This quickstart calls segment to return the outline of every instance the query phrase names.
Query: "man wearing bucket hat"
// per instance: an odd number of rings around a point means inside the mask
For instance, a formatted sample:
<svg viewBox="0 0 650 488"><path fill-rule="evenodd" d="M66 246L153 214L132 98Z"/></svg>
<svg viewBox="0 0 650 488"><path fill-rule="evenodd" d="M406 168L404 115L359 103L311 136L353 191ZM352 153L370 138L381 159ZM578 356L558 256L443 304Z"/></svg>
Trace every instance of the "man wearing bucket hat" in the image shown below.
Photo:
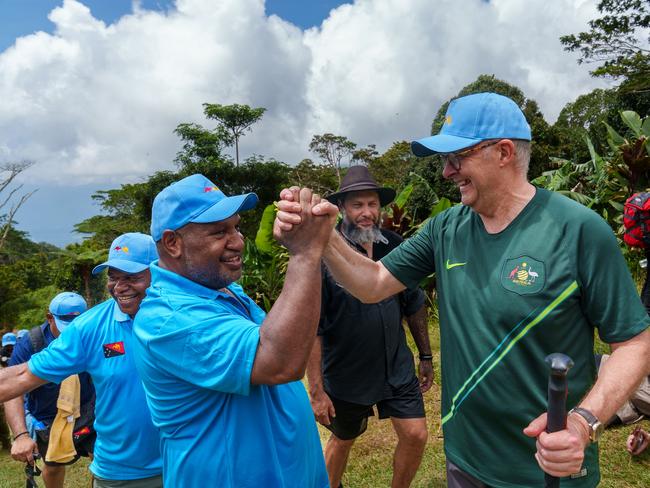
<svg viewBox="0 0 650 488"><path fill-rule="evenodd" d="M421 231L377 264L358 255L332 233L324 258L335 279L361 300L372 303L412 285L435 270L441 331L442 414L449 487L544 487L543 470L554 476L566 477L562 486L595 487L599 480L596 442L602 429L601 422L609 418L648 373L650 352L649 321L611 229L598 215L573 201L530 184L527 179L531 134L523 113L511 99L492 93L481 93L459 98L451 102L440 134L413 142L412 149L417 156L442 155L443 176L458 184L462 204L432 218ZM547 370L545 355L560 351L572 357L576 364L569 373L568 407L578 407L568 415L566 430L545 434ZM595 326L601 338L612 345L614 362L595 380L593 340ZM284 190L275 234L287 232L300 222L290 191ZM314 208L316 216L336 211L326 203Z"/></svg>
<svg viewBox="0 0 650 488"><path fill-rule="evenodd" d="M321 200L306 190L296 197L303 205L304 227L283 240L290 253L283 290L267 316L235 282L241 277L244 242L239 230L240 213L254 207L259 199L252 193L228 197L213 182L196 173L162 189L153 202L151 231L161 258L151 266L152 282L134 325L137 348L137 364L146 392L154 423L160 429L166 487L203 488L209 479L221 487L282 487L325 488L328 484L320 442L306 392L301 381L316 332L320 306L320 259L332 225L330 218L312 217L311 206Z"/></svg>
<svg viewBox="0 0 650 488"><path fill-rule="evenodd" d="M49 382L59 383L70 375L85 371L91 375L96 390L95 427L98 436L90 469L94 476L94 488L108 488L116 486L132 488L160 488L162 484L162 466L159 435L151 420L143 388L135 367L132 325L150 281L149 264L158 257L155 244L149 235L137 233L128 233L115 238L109 250L108 260L93 269L95 275L107 269L107 289L112 298L94 307L70 324L58 339L41 352L34 355L23 369L11 368L13 374L1 377L0 386L0 399L15 397L36 386Z"/></svg>
<svg viewBox="0 0 650 488"><path fill-rule="evenodd" d="M49 450L49 431L57 413L57 405L60 389L59 384L44 384L29 392L25 397L19 396L5 403L7 421L12 431L14 440L11 450L12 457L19 462L33 462L33 452L39 452L45 458ZM86 302L78 293L64 292L56 295L50 302L44 323L36 327L17 343L8 365L13 366L27 363L33 355L56 341L62 332L88 308ZM56 488L63 487L66 465L74 463L82 456L87 457L92 453L95 440L95 433L89 431L89 435L79 438L75 444L77 454L71 461L64 463L49 461L45 463L42 474L47 488ZM92 413L95 395L93 385L88 374L82 374L80 378L80 406ZM45 428L35 429L34 425L40 425Z"/></svg>
<svg viewBox="0 0 650 488"><path fill-rule="evenodd" d="M322 306L318 334L307 369L312 407L317 420L332 432L325 449L325 458L331 487L339 487L353 443L366 430L368 417L374 415L372 406L376 405L380 418L390 418L398 438L393 465L393 487L409 486L420 464L427 437L424 403L422 393L431 387L433 379L432 357L429 342L423 292L417 287L392 296L378 304L365 304L349 294L335 282L325 268L322 281ZM337 192L326 198L338 206L343 217L336 229L351 248L376 262L401 243L401 237L395 233L379 228L381 207L390 204L396 196L393 189L379 186L365 166L353 166L345 175ZM406 318L420 355L419 371L420 381L416 378L412 354L407 345L402 317Z"/></svg>

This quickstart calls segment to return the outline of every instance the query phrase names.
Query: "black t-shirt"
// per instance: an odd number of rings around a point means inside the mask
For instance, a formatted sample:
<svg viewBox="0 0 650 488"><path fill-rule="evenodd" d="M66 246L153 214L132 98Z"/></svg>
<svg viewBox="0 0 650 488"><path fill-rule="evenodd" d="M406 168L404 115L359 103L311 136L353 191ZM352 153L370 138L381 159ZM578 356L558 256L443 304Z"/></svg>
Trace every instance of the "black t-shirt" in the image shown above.
<svg viewBox="0 0 650 488"><path fill-rule="evenodd" d="M404 291L375 304L364 304L335 282L325 267L322 282L322 307L318 333L322 341L322 369L324 389L335 398L359 404L370 405L389 397L393 391L411 382L415 376L413 356L407 345L402 317L412 315L421 308L424 302L424 293L418 288ZM382 234L388 241L387 245L380 242L373 244L373 260L378 261L401 243L403 239L394 232L382 230ZM357 251L366 254L363 248L348 241Z"/></svg>

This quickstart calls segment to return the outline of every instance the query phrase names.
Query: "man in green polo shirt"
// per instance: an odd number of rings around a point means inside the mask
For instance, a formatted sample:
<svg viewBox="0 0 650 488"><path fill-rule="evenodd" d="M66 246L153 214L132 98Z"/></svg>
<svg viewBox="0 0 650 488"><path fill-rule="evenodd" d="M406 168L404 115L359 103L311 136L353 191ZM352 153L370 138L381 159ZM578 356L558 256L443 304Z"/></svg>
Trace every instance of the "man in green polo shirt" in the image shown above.
<svg viewBox="0 0 650 488"><path fill-rule="evenodd" d="M596 441L601 429L599 421L608 420L649 371L650 343L649 321L610 227L594 212L560 195L532 186L527 179L531 134L523 113L511 99L492 93L481 93L456 99L450 104L441 133L412 143L415 156L442 154L444 176L458 185L462 204L436 216L417 234L376 264L354 252L333 232L324 258L335 280L364 302L374 302L413 286L430 273L436 272L441 334L442 410L448 482L450 487L544 487L543 471L563 478L562 486L595 487L600 479ZM547 368L543 358L553 352L564 352L576 362L568 377L568 407L579 407L568 416L566 430L551 434L545 433ZM299 221L289 191L283 191L275 233L289 232ZM597 380L593 356L594 329L612 346L613 354ZM334 215L335 209L325 202L315 208L313 213Z"/></svg>

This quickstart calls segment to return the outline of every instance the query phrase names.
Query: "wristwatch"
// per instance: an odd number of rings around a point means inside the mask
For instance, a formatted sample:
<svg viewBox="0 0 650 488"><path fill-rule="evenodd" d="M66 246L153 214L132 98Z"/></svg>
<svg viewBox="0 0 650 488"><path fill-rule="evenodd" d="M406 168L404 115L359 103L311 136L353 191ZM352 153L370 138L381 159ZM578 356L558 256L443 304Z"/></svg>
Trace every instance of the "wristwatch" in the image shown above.
<svg viewBox="0 0 650 488"><path fill-rule="evenodd" d="M583 408L579 407L575 407L569 411L569 415L573 413L577 414L584 418L587 423L589 427L589 437L591 442L593 443L598 441L601 435L604 430L604 426L598 419L598 418L589 411Z"/></svg>

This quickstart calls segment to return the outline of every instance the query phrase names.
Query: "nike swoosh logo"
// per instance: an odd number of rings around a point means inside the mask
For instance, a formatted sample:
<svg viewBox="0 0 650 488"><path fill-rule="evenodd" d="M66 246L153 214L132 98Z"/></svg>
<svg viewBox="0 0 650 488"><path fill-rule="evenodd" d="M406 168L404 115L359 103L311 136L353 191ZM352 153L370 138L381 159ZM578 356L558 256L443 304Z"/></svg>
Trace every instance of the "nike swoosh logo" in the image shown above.
<svg viewBox="0 0 650 488"><path fill-rule="evenodd" d="M466 265L466 262L460 263L450 263L448 258L446 264L446 269L448 270L453 268L462 266Z"/></svg>

